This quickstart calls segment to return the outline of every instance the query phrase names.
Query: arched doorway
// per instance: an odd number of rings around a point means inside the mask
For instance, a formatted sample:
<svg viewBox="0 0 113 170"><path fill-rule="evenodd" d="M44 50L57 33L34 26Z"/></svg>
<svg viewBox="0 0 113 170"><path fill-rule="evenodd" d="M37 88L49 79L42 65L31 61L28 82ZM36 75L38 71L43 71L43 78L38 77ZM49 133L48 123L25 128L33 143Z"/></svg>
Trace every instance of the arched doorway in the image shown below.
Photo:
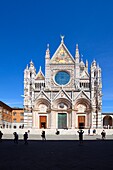
<svg viewBox="0 0 113 170"><path fill-rule="evenodd" d="M67 127L67 114L65 113L58 113L58 129L66 129Z"/></svg>
<svg viewBox="0 0 113 170"><path fill-rule="evenodd" d="M47 128L47 116L39 116L40 118L40 128L45 128L43 129Z"/></svg>
<svg viewBox="0 0 113 170"><path fill-rule="evenodd" d="M85 127L85 116L78 116L78 128L80 129L84 129Z"/></svg>
<svg viewBox="0 0 113 170"><path fill-rule="evenodd" d="M33 115L33 127L37 127L36 128L38 127L39 129L44 128L44 129L49 128L50 125L49 124L50 120L50 116L48 111L50 107L50 105L49 101L48 101L45 99L40 98L39 100L35 101L35 103Z"/></svg>
<svg viewBox="0 0 113 170"><path fill-rule="evenodd" d="M103 126L105 127L112 126L112 117L110 116L105 116L103 119Z"/></svg>
<svg viewBox="0 0 113 170"><path fill-rule="evenodd" d="M55 118L57 119L54 119L54 124L56 128L61 129L66 129L71 127L71 111L72 105L70 101L65 98L59 98L55 100L53 104L53 108L52 108L54 112L55 116L56 114ZM62 95L64 94L62 91Z"/></svg>
<svg viewBox="0 0 113 170"><path fill-rule="evenodd" d="M76 101L75 106L75 127L81 129L85 128L89 128L92 122L91 121L91 112L90 101L86 99L82 98L80 98Z"/></svg>

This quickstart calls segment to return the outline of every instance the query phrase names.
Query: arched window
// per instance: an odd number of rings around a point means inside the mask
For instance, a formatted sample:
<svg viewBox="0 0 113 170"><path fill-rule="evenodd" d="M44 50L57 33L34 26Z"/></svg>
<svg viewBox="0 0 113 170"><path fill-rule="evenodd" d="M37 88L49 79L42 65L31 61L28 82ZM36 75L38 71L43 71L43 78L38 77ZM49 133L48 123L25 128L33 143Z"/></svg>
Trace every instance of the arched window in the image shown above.
<svg viewBox="0 0 113 170"><path fill-rule="evenodd" d="M107 127L108 125L111 126L112 126L112 117L110 116L105 116L103 119L103 126Z"/></svg>

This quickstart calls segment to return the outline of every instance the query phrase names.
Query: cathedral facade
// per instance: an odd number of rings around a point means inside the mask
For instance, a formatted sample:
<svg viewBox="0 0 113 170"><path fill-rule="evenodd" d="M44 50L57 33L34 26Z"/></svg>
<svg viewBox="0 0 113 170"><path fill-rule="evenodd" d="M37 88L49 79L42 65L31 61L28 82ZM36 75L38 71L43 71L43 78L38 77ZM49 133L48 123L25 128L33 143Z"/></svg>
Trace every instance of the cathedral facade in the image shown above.
<svg viewBox="0 0 113 170"><path fill-rule="evenodd" d="M95 60L91 63L90 70L88 73L88 61L84 62L81 60L79 52L78 43L76 46L75 52L75 56L71 55L64 42L64 36L61 37L61 42L59 46L55 52L53 56L50 57L50 50L48 44L45 56L45 74L42 73L41 66L37 74L34 64L31 60L29 67L28 65L24 71L24 126L30 128L34 128L63 129L88 128L102 128L102 89L101 68L97 64Z"/></svg>

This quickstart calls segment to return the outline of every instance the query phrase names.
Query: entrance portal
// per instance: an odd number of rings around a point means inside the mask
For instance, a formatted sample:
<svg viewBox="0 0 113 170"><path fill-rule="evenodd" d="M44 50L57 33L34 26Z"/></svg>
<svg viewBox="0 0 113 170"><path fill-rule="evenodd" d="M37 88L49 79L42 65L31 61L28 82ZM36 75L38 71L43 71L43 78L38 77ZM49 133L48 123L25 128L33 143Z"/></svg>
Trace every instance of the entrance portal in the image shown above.
<svg viewBox="0 0 113 170"><path fill-rule="evenodd" d="M58 113L58 129L66 129L67 127L67 114L65 113Z"/></svg>
<svg viewBox="0 0 113 170"><path fill-rule="evenodd" d="M112 117L110 116L105 116L103 120L103 126L108 127L108 126L112 126Z"/></svg>
<svg viewBox="0 0 113 170"><path fill-rule="evenodd" d="M85 116L78 116L78 128L80 129L84 129L85 125Z"/></svg>
<svg viewBox="0 0 113 170"><path fill-rule="evenodd" d="M47 116L40 116L40 128L46 128L47 126Z"/></svg>

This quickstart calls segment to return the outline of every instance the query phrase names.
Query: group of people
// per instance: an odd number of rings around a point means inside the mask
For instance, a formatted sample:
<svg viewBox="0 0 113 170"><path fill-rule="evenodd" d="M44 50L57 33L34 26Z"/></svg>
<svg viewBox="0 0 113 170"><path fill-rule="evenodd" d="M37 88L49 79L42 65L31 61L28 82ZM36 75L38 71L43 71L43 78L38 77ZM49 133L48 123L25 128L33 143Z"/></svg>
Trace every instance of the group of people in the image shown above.
<svg viewBox="0 0 113 170"><path fill-rule="evenodd" d="M96 129L92 129L94 130L92 131L94 136L96 133ZM88 130L88 135L90 135L90 127Z"/></svg>
<svg viewBox="0 0 113 170"><path fill-rule="evenodd" d="M24 143L27 144L28 144L28 140L27 142L28 136L28 132L25 132L23 136L24 140ZM14 143L18 144L18 136L17 132L15 132L13 133L14 137ZM0 142L2 142L2 138L3 134L0 130Z"/></svg>
<svg viewBox="0 0 113 170"><path fill-rule="evenodd" d="M78 131L77 131L79 134L79 140L82 141L83 139L83 135L84 131L81 129ZM106 137L106 133L104 129L101 133L101 134L103 141ZM93 133L94 134L96 134L96 130L94 128ZM88 135L90 133L89 130L91 129L88 129Z"/></svg>
<svg viewBox="0 0 113 170"><path fill-rule="evenodd" d="M28 132L25 132L23 136L24 142L24 144L28 144L28 140L27 142L28 136ZM18 144L18 136L17 132L15 132L13 133L14 137L14 143Z"/></svg>
<svg viewBox="0 0 113 170"><path fill-rule="evenodd" d="M28 144L27 138L28 140L28 135L29 131L27 132L25 132L23 136L24 142L24 144ZM83 136L84 132L81 128L79 131L77 131L79 134L79 140L82 141L83 140ZM15 132L13 133L14 137L14 143L18 144L18 136L17 132ZM42 140L46 140L45 133L44 129L41 134ZM106 132L103 130L101 133L102 139L105 139L106 137ZM0 141L1 143L2 139L3 134L0 130ZM61 133L57 130L59 129L56 130L56 135L60 134ZM96 134L96 130L94 128L93 133L94 134ZM90 130L89 132L90 129L88 129L88 134L90 134Z"/></svg>

